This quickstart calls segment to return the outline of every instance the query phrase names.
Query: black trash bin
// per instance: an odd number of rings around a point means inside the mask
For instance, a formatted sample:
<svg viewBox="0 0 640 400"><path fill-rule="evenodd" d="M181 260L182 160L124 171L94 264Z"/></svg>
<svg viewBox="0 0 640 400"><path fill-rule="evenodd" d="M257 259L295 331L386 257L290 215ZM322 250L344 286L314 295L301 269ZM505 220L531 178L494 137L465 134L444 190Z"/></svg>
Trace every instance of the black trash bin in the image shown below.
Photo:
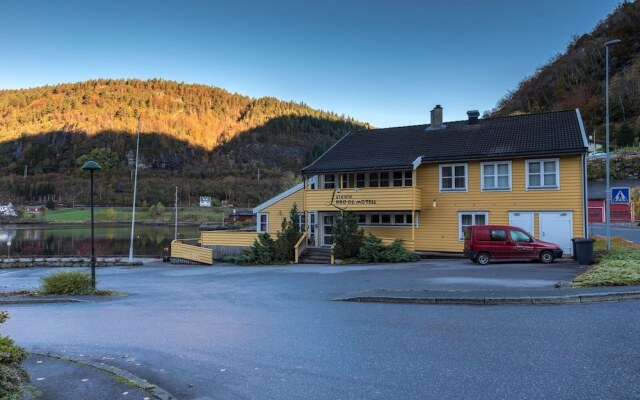
<svg viewBox="0 0 640 400"><path fill-rule="evenodd" d="M574 259L577 260L580 265L591 265L593 262L593 244L595 241L594 239L586 238L572 238L574 253Z"/></svg>

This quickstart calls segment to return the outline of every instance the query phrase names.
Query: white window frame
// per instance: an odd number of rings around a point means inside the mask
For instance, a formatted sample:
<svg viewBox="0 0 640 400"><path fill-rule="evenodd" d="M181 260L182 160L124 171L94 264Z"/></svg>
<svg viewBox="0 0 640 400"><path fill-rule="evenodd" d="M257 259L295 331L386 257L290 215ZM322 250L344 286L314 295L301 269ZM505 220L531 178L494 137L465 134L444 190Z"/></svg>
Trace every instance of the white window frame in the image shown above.
<svg viewBox="0 0 640 400"><path fill-rule="evenodd" d="M481 191L512 191L512 163L509 159L509 161L500 161L482 162L480 167L481 171ZM493 176L495 185L498 181L498 176L497 172L500 164L508 164L508 187L502 188L501 187L487 188L485 186L485 165L493 165L495 174Z"/></svg>
<svg viewBox="0 0 640 400"><path fill-rule="evenodd" d="M298 230L300 233L304 233L306 230L305 226L306 222L305 218L305 214L304 212L301 212L297 213L297 222Z"/></svg>
<svg viewBox="0 0 640 400"><path fill-rule="evenodd" d="M269 224L269 222L268 213L258 213L257 216L257 232L259 233L263 233L268 232ZM264 215L265 219L266 230L262 230L262 218Z"/></svg>
<svg viewBox="0 0 640 400"><path fill-rule="evenodd" d="M339 187L340 181L340 175L338 174L323 174L322 177L322 184L321 188L324 189L330 189L328 190L340 188ZM326 177L328 176L333 176L333 187L327 187L326 188L327 184Z"/></svg>
<svg viewBox="0 0 640 400"><path fill-rule="evenodd" d="M411 216L411 212L370 212L366 213L358 213L358 215L365 215L365 223L359 223L359 226L390 227L394 227L411 228L414 224L417 228L418 226L419 213L415 212L415 221L413 221L413 224L409 223L395 223L395 215L403 215L404 221L409 216ZM383 215L388 215L390 218L390 223L381 223L383 222L373 223L371 221L371 217L375 215L378 216L381 222Z"/></svg>
<svg viewBox="0 0 640 400"><path fill-rule="evenodd" d="M451 164L439 164L439 192L468 192L468 163L455 163ZM442 172L443 168L451 167L452 169L452 184L455 185L455 180L456 176L453 173L455 172L455 168L460 166L464 167L465 175L465 184L464 188L443 188L442 181L443 183L443 176Z"/></svg>
<svg viewBox="0 0 640 400"><path fill-rule="evenodd" d="M545 159L533 159L525 161L525 172L526 190L560 190L560 163L559 158L547 158ZM544 162L555 162L556 166L556 186L544 186ZM529 165L532 163L540 163L541 168L540 169L541 186L530 186L529 179L530 178Z"/></svg>
<svg viewBox="0 0 640 400"><path fill-rule="evenodd" d="M464 234L462 226L462 215L473 215L472 220L472 225L475 225L477 215L484 215L485 219L485 225L489 225L489 211L458 211L458 230L459 240L462 241L464 240Z"/></svg>
<svg viewBox="0 0 640 400"><path fill-rule="evenodd" d="M310 190L314 190L318 189L318 175L313 175L315 176L310 177L308 181L309 188Z"/></svg>

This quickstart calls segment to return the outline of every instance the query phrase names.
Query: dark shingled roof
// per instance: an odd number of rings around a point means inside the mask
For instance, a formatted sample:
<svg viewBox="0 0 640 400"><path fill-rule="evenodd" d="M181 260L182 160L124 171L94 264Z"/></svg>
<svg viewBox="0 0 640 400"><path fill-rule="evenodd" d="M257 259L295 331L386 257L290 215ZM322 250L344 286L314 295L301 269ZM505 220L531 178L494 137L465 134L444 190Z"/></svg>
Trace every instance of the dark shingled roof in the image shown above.
<svg viewBox="0 0 640 400"><path fill-rule="evenodd" d="M427 130L430 125L423 125L355 131L346 135L313 163L302 170L303 174L313 174L329 172L404 169L411 169L415 160L422 155L422 162L449 161L500 158L516 156L569 154L586 153L586 149L577 111L571 110L495 118L479 119L476 124L469 125L468 121L445 122L445 129Z"/></svg>

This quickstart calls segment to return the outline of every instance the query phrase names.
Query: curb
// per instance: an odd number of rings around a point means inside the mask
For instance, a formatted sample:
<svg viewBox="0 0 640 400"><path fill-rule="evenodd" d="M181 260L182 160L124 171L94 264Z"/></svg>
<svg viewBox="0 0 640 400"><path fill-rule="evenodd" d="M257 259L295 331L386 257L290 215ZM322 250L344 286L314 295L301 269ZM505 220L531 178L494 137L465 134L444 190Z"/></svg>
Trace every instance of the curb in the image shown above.
<svg viewBox="0 0 640 400"><path fill-rule="evenodd" d="M78 299L68 298L54 299L24 298L4 299L0 298L0 305L25 304L36 304L59 303L89 303L92 301Z"/></svg>
<svg viewBox="0 0 640 400"><path fill-rule="evenodd" d="M162 400L177 400L177 398L165 390L131 373L120 368L108 365L104 363L78 359L70 356L63 356L53 353L45 353L29 351L30 354L72 362L84 366L89 366L116 376L117 377L136 387L148 392L157 399Z"/></svg>
<svg viewBox="0 0 640 400"><path fill-rule="evenodd" d="M640 291L634 291L632 292L623 292L590 294L555 296L543 296L539 297L533 296L511 297L399 297L377 296L364 296L331 299L335 301L362 302L371 303L420 304L451 305L546 305L563 304L594 303L629 300L636 300L640 299Z"/></svg>

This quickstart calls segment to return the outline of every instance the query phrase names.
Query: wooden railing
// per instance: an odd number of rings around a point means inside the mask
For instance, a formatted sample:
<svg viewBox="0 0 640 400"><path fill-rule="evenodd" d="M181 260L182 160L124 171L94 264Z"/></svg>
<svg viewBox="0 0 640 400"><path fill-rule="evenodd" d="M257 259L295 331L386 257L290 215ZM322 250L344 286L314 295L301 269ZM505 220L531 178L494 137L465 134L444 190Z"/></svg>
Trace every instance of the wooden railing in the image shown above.
<svg viewBox="0 0 640 400"><path fill-rule="evenodd" d="M307 248L307 233L305 232L300 238L294 247L294 261L297 265L299 263L299 259L300 257L304 252Z"/></svg>
<svg viewBox="0 0 640 400"><path fill-rule="evenodd" d="M230 231L220 230L222 231L205 231L201 232L201 246L229 246L248 247L253 245L254 241L258 236L258 232Z"/></svg>
<svg viewBox="0 0 640 400"><path fill-rule="evenodd" d="M333 265L335 264L335 260L334 251L333 252L335 244L334 242L331 247L330 264Z"/></svg>
<svg viewBox="0 0 640 400"><path fill-rule="evenodd" d="M183 259L203 264L212 265L213 263L213 249L188 244L186 243L196 241L199 239L185 239L183 240L174 240L171 244L171 258Z"/></svg>

